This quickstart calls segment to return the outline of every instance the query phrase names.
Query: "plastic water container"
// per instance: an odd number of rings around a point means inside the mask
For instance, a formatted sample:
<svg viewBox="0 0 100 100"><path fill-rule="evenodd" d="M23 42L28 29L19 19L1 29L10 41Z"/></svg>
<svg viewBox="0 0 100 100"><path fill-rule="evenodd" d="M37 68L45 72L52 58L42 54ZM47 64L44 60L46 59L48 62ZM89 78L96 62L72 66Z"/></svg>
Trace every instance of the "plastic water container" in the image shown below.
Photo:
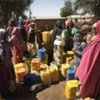
<svg viewBox="0 0 100 100"><path fill-rule="evenodd" d="M42 48L37 51L37 56L41 61L46 59L46 49L44 47Z"/></svg>
<svg viewBox="0 0 100 100"><path fill-rule="evenodd" d="M33 58L31 62L32 67L32 71L33 70L39 71L40 69L41 62L39 58Z"/></svg>
<svg viewBox="0 0 100 100"><path fill-rule="evenodd" d="M61 66L61 75L64 77L66 77L66 71L70 69L70 65L67 63L63 64Z"/></svg>
<svg viewBox="0 0 100 100"><path fill-rule="evenodd" d="M34 84L40 83L40 74L38 73L34 73L36 74L26 74L24 78L24 83L26 86L30 86Z"/></svg>
<svg viewBox="0 0 100 100"><path fill-rule="evenodd" d="M50 66L57 66L57 63L53 61L50 63Z"/></svg>
<svg viewBox="0 0 100 100"><path fill-rule="evenodd" d="M48 86L51 85L52 82L51 73L49 69L44 70L40 71L41 80L43 84Z"/></svg>
<svg viewBox="0 0 100 100"><path fill-rule="evenodd" d="M26 67L24 63L19 63L14 65L15 70L21 68L25 68L26 70Z"/></svg>
<svg viewBox="0 0 100 100"><path fill-rule="evenodd" d="M42 39L44 43L47 43L51 41L52 34L48 31L44 31L43 33L42 31Z"/></svg>
<svg viewBox="0 0 100 100"><path fill-rule="evenodd" d="M76 92L79 84L79 81L77 80L71 80L66 82L65 91L65 95L67 99L68 100L75 100L76 96Z"/></svg>
<svg viewBox="0 0 100 100"><path fill-rule="evenodd" d="M53 66L54 67L50 66L50 70L51 74L52 82L58 82L59 80L59 73L58 68Z"/></svg>
<svg viewBox="0 0 100 100"><path fill-rule="evenodd" d="M16 77L17 82L22 82L24 78L25 74L26 76L27 70L27 69L24 63L17 63L19 64L15 64L14 66Z"/></svg>
<svg viewBox="0 0 100 100"><path fill-rule="evenodd" d="M74 52L72 51L67 51L67 57L73 57L74 56Z"/></svg>
<svg viewBox="0 0 100 100"><path fill-rule="evenodd" d="M75 70L71 69L70 69L68 70L67 71L67 80L74 80L75 78Z"/></svg>

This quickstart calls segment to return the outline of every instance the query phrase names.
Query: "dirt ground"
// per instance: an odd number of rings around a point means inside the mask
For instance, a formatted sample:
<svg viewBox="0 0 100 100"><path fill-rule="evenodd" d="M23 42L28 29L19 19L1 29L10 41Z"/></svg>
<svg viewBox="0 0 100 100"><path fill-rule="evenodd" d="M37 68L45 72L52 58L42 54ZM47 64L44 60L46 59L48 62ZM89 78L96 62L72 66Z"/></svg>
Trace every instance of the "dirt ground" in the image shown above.
<svg viewBox="0 0 100 100"><path fill-rule="evenodd" d="M9 95L7 99L8 100L66 100L65 96L64 92L65 94L65 81L62 81L56 84L53 84L49 87L45 89L44 89L41 91L37 93L33 92L31 92L27 89L29 88L27 88L23 85L19 85L15 93Z"/></svg>
<svg viewBox="0 0 100 100"><path fill-rule="evenodd" d="M66 100L65 96L64 92L65 94L65 81L61 81L63 82L60 82L57 84L52 85L48 88L43 90L43 91L38 93L37 95L37 99L40 100Z"/></svg>

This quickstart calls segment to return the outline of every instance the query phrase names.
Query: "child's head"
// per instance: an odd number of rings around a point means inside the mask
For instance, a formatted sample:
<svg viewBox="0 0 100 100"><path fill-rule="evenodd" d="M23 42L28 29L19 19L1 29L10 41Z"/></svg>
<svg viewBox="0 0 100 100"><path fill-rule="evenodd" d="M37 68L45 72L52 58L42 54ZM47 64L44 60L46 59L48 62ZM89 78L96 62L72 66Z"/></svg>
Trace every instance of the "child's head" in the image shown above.
<svg viewBox="0 0 100 100"><path fill-rule="evenodd" d="M78 32L77 34L76 32L76 41L80 42L81 41L83 40L83 35L82 34Z"/></svg>

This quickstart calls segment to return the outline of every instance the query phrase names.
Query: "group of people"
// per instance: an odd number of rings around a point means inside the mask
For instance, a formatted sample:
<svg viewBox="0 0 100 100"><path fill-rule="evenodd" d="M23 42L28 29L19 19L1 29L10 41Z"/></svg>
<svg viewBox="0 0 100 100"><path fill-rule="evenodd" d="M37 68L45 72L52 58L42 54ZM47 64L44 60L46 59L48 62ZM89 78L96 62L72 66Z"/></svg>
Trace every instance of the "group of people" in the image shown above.
<svg viewBox="0 0 100 100"><path fill-rule="evenodd" d="M74 60L75 65L78 66L82 55L82 53L87 43L87 40L83 38L85 37L83 33L81 32L84 31L80 29L82 28L78 28L74 22L73 23L72 19L70 19L65 22L65 26L63 26L63 23L59 20L57 21L55 26L54 27L52 35L52 44L55 45L60 45L61 48L63 48L62 51L66 52L71 50L75 53ZM62 42L60 43L62 44L58 44L59 43ZM58 43L56 42L58 41ZM60 39L60 42L59 41ZM55 49L55 46L54 47ZM57 49L56 50L57 52Z"/></svg>
<svg viewBox="0 0 100 100"><path fill-rule="evenodd" d="M52 38L51 43L53 46L56 53L57 50L55 49L59 49L60 53L62 52L61 49L65 52L69 50L71 50L75 53L74 58L74 63L77 67L78 66L75 77L80 81L80 90L76 94L84 98L87 97L93 97L95 98L100 92L100 86L99 82L100 76L99 72L100 68L99 69L100 57L100 48L99 50L100 42L100 21L96 22L91 28L88 24L89 27L84 29L82 27L85 26L79 27L71 20L73 19L70 19L65 22L65 27L63 24L61 20L58 20L55 25L52 31ZM16 87L16 79L14 70L13 63L15 64L19 63L23 61L23 56L26 50L27 50L27 46L26 43L30 43L36 46L35 41L36 43L36 39L38 40L37 42L42 43L42 42L38 34L38 31L36 31L36 24L33 22L29 23L29 21L24 21L21 19L20 18L17 22L15 19L10 19L8 23L8 25L6 29L0 27L0 78L0 92L4 97L6 96L8 91L14 91ZM58 44L57 39L62 41L59 47L55 48L54 44ZM38 35L37 38L36 37L36 35ZM13 61L12 59L13 56ZM12 87L13 85L13 89Z"/></svg>
<svg viewBox="0 0 100 100"><path fill-rule="evenodd" d="M17 20L13 18L12 18L8 21L8 25L7 28L4 28L0 26L0 78L1 76L0 81L0 92L2 96L6 97L9 91L10 92L14 92L12 91L16 90L16 76L14 71L14 67L13 66L18 63L23 62L23 57L24 53L27 49L27 43L26 45L27 41L29 43L33 43L31 44L35 45L36 26L36 24L32 22L33 23L29 23L29 21L25 21L25 22L21 19L20 18L17 22Z"/></svg>
<svg viewBox="0 0 100 100"><path fill-rule="evenodd" d="M100 73L99 75L100 67L99 69L100 63L100 21L98 21L94 24L90 26L91 25L82 25L81 27L77 27L73 22L71 19L65 22L65 28L63 28L62 23L59 21L57 22L55 28L54 26L53 35L52 41L54 42L57 36L60 36L65 43L64 42L64 46L63 50L66 52L67 50L71 50L75 53L74 58L74 62L78 68L77 68L75 76L77 80L78 79L80 84L79 85L79 89L76 95L81 97L84 98L89 97L97 99L96 98L99 94L100 96ZM64 34L64 39L63 36L63 32Z"/></svg>

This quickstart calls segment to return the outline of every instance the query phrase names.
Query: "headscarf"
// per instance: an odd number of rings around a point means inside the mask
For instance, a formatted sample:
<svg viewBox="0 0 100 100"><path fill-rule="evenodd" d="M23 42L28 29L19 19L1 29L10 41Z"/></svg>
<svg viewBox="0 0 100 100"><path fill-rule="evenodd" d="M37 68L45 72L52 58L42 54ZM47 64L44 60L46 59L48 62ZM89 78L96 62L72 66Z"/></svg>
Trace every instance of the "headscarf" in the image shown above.
<svg viewBox="0 0 100 100"><path fill-rule="evenodd" d="M18 21L18 26L21 27L24 25L23 22L22 18L21 20L20 18Z"/></svg>
<svg viewBox="0 0 100 100"><path fill-rule="evenodd" d="M62 28L62 21L61 20L57 20L56 22L56 26L60 28Z"/></svg>
<svg viewBox="0 0 100 100"><path fill-rule="evenodd" d="M11 19L8 21L8 25L11 26L15 26L16 24L16 20L15 19Z"/></svg>
<svg viewBox="0 0 100 100"><path fill-rule="evenodd" d="M69 19L65 22L65 26L66 28L71 27L71 29L74 25L74 24L72 20L73 19Z"/></svg>

